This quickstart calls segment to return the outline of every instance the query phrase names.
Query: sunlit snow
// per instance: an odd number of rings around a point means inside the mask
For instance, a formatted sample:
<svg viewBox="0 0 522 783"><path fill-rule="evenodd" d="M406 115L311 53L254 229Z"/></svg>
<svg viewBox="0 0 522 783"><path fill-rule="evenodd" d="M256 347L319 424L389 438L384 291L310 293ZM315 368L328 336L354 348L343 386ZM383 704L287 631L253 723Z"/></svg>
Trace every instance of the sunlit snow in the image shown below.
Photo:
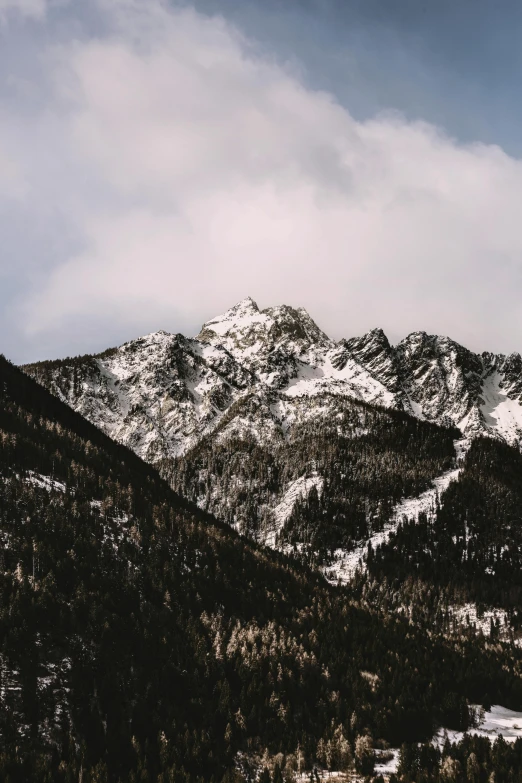
<svg viewBox="0 0 522 783"><path fill-rule="evenodd" d="M501 735L508 742L513 742L517 739L522 737L522 712L513 711L499 705L493 705L489 711L485 712L479 726L475 728L470 728L467 732L463 732L442 728L438 731L432 741L442 749L447 738L452 743L458 743L464 738L465 734L486 737L493 743ZM399 748L394 748L387 751L376 751L375 774L387 775L397 772L400 752ZM382 762L378 759L384 755L393 757Z"/></svg>
<svg viewBox="0 0 522 783"><path fill-rule="evenodd" d="M499 705L493 705L490 711L486 712L483 719L478 727L469 729L468 734L487 737L493 742L500 734L508 742L513 742L517 739L522 737L522 712L513 711ZM440 729L436 736L435 740L441 747L447 737L452 742L459 742L464 736L464 732L444 729Z"/></svg>

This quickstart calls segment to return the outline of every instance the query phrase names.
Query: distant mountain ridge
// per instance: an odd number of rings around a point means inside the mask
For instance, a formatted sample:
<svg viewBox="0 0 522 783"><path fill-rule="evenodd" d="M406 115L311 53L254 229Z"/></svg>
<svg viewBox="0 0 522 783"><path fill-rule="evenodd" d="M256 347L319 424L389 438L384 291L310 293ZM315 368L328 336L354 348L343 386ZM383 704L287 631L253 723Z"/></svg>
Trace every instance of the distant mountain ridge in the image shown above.
<svg viewBox="0 0 522 783"><path fill-rule="evenodd" d="M321 330L304 309L285 306L261 309L248 297L221 315L205 323L196 339L159 331L99 355L30 364L22 369L107 432L150 462L187 453L202 438L233 417L233 405L250 394L271 395L271 420L268 429L287 433L295 421L281 409L294 406L296 398L337 395L404 411L422 420L459 428L464 436L491 435L519 448L522 442L522 359L520 354L475 354L449 338L414 332L393 347L381 329L375 329L360 337L333 341ZM267 427L260 426L257 436L262 441L267 435Z"/></svg>

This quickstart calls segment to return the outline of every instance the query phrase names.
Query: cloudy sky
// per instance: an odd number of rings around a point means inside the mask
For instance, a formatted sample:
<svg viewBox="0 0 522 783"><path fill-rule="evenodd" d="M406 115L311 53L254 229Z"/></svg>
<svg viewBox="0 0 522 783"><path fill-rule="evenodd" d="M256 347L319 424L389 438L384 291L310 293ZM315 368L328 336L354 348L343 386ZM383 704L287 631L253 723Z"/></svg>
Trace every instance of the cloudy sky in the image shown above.
<svg viewBox="0 0 522 783"><path fill-rule="evenodd" d="M304 306L331 337L350 337L380 325L394 342L414 330L447 334L476 350L522 351L522 47L522 3L481 0L198 0L187 2L145 0L0 0L0 350L16 362L96 351L158 328L195 334L203 322L249 294L263 307L283 303Z"/></svg>

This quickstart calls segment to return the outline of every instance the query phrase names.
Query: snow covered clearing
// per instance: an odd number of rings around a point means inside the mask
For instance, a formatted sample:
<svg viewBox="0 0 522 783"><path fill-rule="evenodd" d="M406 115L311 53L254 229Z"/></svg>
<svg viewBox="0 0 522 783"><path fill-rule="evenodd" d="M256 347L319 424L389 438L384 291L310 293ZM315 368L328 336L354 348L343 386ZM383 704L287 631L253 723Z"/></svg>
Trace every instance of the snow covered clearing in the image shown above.
<svg viewBox="0 0 522 783"><path fill-rule="evenodd" d="M439 729L432 742L442 748L447 738L452 743L460 742L466 734L487 737L493 743L500 734L508 742L513 742L517 739L522 737L522 712L513 711L498 705L493 705L490 711L485 712L479 726L468 730L466 733L443 728ZM375 774L389 775L397 772L400 751L397 747L386 751L376 750L376 757ZM378 761L381 756L387 760ZM481 708L475 705L477 710Z"/></svg>
<svg viewBox="0 0 522 783"><path fill-rule="evenodd" d="M522 712L518 712L510 710L499 705L493 705L490 711L486 712L479 726L468 730L467 734L487 737L493 742L498 736L502 735L507 742L513 742L518 738L522 738ZM442 747L447 737L452 742L459 742L464 736L464 732L460 732L452 730L440 729L434 739L435 743Z"/></svg>
<svg viewBox="0 0 522 783"><path fill-rule="evenodd" d="M399 749L390 749L384 751L376 750L375 775L389 775L397 772L399 760Z"/></svg>

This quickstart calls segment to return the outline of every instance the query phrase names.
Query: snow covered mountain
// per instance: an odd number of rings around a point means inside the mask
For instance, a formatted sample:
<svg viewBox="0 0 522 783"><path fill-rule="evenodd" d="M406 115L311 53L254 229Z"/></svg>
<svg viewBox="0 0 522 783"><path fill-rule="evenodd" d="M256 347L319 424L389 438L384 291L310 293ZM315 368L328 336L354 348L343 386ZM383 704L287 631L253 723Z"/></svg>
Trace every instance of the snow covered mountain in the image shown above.
<svg viewBox="0 0 522 783"><path fill-rule="evenodd" d="M203 326L199 335L192 339L163 332L154 333L98 355L28 365L23 369L118 441L127 445L145 459L153 462L185 453L203 437L219 428L221 438L224 424L238 435L244 427L263 441L270 440L276 431L287 435L295 424L325 413L324 396L349 398L402 410L423 420L458 427L465 437L488 434L519 446L522 442L522 359L519 355L475 354L446 337L430 336L423 332L412 333L394 348L380 329L373 330L364 336L335 342L326 336L303 308L283 306L261 310L249 297ZM269 406L259 421L234 420L238 401L253 397Z"/></svg>
<svg viewBox="0 0 522 783"><path fill-rule="evenodd" d="M448 338L414 332L394 347L378 328L361 337L334 341L324 334L304 310L283 306L261 310L249 297L206 323L195 339L159 331L100 354L27 365L23 370L101 429L157 467L177 492L251 538L299 556L321 568L334 581L351 581L360 561L377 584L400 573L405 585L413 574L457 595L461 604L483 602L510 611L522 598L522 529L517 521L522 500L522 361L520 355L475 354ZM411 519L416 529L403 530L404 516Z"/></svg>

